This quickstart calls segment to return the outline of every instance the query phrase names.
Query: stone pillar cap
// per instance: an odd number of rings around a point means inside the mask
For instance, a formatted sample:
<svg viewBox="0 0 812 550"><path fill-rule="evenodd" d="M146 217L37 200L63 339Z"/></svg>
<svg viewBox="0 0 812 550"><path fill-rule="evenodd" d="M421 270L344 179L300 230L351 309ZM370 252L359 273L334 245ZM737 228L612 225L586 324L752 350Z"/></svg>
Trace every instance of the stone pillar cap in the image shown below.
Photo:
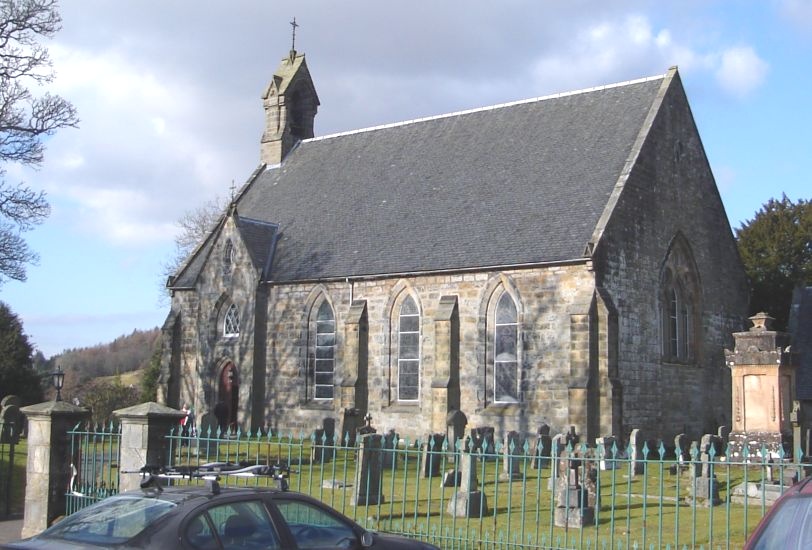
<svg viewBox="0 0 812 550"><path fill-rule="evenodd" d="M162 405L155 402L148 402L113 411L114 415L119 418L154 418L159 417L180 419L187 415L185 413L173 408Z"/></svg>
<svg viewBox="0 0 812 550"><path fill-rule="evenodd" d="M88 409L74 405L71 403L63 401L49 401L23 407L19 410L28 417L33 416L71 415L78 415L76 416L86 415L90 413Z"/></svg>

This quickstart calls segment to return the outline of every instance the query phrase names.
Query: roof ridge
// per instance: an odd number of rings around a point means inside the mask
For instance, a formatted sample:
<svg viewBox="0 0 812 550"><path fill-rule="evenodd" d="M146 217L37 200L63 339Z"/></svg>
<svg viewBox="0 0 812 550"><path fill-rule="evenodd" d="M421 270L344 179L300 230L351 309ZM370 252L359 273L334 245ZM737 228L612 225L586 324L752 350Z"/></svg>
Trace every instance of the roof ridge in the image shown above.
<svg viewBox="0 0 812 550"><path fill-rule="evenodd" d="M666 78L669 73L665 73L660 75L656 75L637 79L563 92L481 107L413 119L358 129L319 136L303 140L299 143L306 143L320 141L338 137L363 133L429 121L482 112L520 105L599 91L657 80Z"/></svg>

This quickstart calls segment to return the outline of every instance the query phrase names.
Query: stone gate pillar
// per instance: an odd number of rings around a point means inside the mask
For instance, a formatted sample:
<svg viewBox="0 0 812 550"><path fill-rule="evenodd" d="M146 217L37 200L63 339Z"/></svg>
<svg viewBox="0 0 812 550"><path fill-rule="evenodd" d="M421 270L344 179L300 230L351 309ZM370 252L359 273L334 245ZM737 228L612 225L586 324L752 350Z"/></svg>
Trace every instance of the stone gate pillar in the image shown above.
<svg viewBox="0 0 812 550"><path fill-rule="evenodd" d="M22 537L29 537L37 534L43 530L56 518L64 514L66 509L66 495L71 475L70 441L67 432L78 423L89 418L91 413L86 409L63 401L51 401L24 407L20 410L28 418L28 450L26 472L24 519L21 533Z"/></svg>
<svg viewBox="0 0 812 550"><path fill-rule="evenodd" d="M732 387L732 428L729 438L731 456L739 458L744 447L748 447L749 456L760 458L759 452L763 445L772 453L777 453L780 448L791 441L792 430L791 417L792 404L796 393L795 384L795 371L798 364L797 356L789 352L789 334L770 330L772 319L764 312L749 318L754 325L749 331L734 333L735 343L734 351L726 350L726 364L731 369Z"/></svg>
<svg viewBox="0 0 812 550"><path fill-rule="evenodd" d="M113 414L121 420L121 436L119 474L119 492L140 488L141 473L122 473L125 472L136 472L146 465L157 466L169 466L169 444L166 438L172 428L179 426L179 420L185 416L184 412L153 402L149 402L114 411Z"/></svg>

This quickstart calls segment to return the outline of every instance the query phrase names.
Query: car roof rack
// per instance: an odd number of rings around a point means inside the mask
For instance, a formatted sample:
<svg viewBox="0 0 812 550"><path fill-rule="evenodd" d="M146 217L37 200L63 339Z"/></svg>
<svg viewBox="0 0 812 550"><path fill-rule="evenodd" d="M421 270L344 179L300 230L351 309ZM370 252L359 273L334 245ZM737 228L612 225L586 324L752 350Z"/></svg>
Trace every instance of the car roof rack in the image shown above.
<svg viewBox="0 0 812 550"><path fill-rule="evenodd" d="M291 472L289 465L283 462L279 462L271 465L227 462L211 462L198 465L182 465L168 466L146 465L137 471L121 472L125 473L139 473L143 476L140 485L142 489L162 491L160 479L204 479L213 494L219 494L220 490L219 480L223 476L246 477L265 477L275 479L279 491L287 491L289 487L287 479Z"/></svg>

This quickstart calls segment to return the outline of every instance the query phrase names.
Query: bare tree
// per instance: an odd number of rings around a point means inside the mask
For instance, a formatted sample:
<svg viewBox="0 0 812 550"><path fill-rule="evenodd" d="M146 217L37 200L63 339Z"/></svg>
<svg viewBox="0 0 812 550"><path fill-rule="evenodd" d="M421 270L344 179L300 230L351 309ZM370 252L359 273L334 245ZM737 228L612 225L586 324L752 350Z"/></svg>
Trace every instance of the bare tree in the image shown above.
<svg viewBox="0 0 812 550"><path fill-rule="evenodd" d="M163 298L167 296L165 284L169 276L175 275L195 249L206 237L224 213L228 205L228 200L218 196L193 209L186 211L176 223L179 231L175 238L175 250L173 256L163 265L161 285Z"/></svg>
<svg viewBox="0 0 812 550"><path fill-rule="evenodd" d="M42 163L44 156L43 138L52 135L57 129L77 126L79 120L72 104L60 97L46 92L35 96L29 87L33 85L39 87L52 81L54 76L47 49L38 42L43 38L52 37L61 27L61 18L58 12L56 0L0 0L0 163L13 162L37 168ZM51 211L43 192L33 191L23 183L11 184L5 180L6 171L0 165L0 285L5 279L26 280L26 265L37 261L38 257L27 245L21 234L44 220Z"/></svg>

